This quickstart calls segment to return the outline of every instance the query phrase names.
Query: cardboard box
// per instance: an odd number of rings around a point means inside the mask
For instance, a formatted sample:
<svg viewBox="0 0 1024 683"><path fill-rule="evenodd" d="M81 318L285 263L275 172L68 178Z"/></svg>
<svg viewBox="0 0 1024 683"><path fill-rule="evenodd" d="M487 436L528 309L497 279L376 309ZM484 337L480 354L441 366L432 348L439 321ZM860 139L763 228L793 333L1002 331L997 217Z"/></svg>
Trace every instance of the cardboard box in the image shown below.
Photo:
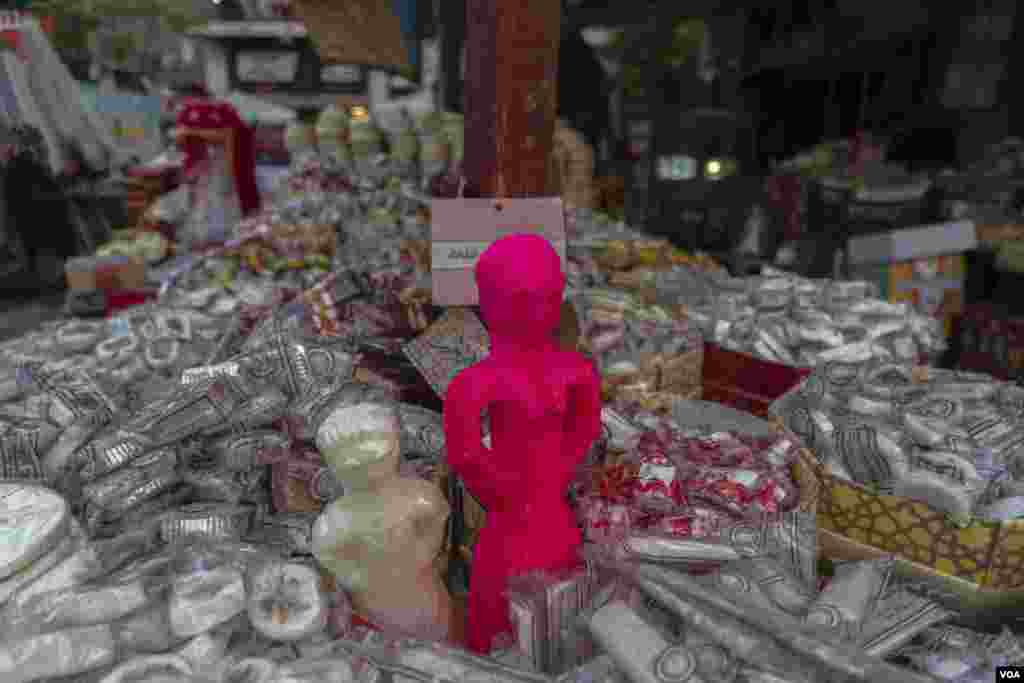
<svg viewBox="0 0 1024 683"><path fill-rule="evenodd" d="M1006 308L985 302L968 305L957 319L955 328L959 343L958 365L961 369L989 374L1001 380L1020 380L1024 375L1024 318L1012 316Z"/></svg>
<svg viewBox="0 0 1024 683"><path fill-rule="evenodd" d="M894 302L910 302L921 312L943 320L947 337L953 334L953 319L962 311L967 267L965 253L977 248L978 242L975 224L971 221L958 221L853 238L848 241L849 277L868 280L878 285L881 298Z"/></svg>
<svg viewBox="0 0 1024 683"><path fill-rule="evenodd" d="M143 289L146 284L146 265L144 260L124 257L88 257L69 260L65 266L68 288L72 290L98 290L109 291Z"/></svg>
<svg viewBox="0 0 1024 683"><path fill-rule="evenodd" d="M771 403L797 385L810 374L810 369L793 367L765 360L746 354L723 348L711 342L704 342L702 365L702 396L704 400L722 403L759 416L765 416Z"/></svg>

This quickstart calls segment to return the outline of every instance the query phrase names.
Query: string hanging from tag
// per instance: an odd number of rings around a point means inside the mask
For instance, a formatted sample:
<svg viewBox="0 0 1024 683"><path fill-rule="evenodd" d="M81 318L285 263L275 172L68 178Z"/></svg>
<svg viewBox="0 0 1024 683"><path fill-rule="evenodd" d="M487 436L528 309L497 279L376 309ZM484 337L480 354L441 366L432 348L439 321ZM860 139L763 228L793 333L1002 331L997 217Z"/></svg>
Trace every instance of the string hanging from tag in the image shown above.
<svg viewBox="0 0 1024 683"><path fill-rule="evenodd" d="M505 142L508 129L508 110L503 110L498 118L497 124L496 149L498 162L495 192L495 209L500 212L504 207L504 201L507 195L504 177L501 166L505 159Z"/></svg>

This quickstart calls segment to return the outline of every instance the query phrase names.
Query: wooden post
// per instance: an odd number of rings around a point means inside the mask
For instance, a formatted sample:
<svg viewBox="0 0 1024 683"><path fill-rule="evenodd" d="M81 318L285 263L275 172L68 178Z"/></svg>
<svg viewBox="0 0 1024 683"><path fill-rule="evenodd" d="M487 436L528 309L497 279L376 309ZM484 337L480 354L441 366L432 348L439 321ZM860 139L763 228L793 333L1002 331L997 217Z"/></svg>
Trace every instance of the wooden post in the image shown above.
<svg viewBox="0 0 1024 683"><path fill-rule="evenodd" d="M515 198L542 195L549 192L548 159L551 150L557 107L557 80L561 3L551 0L466 0L465 156L464 167L468 192L482 196Z"/></svg>
<svg viewBox="0 0 1024 683"><path fill-rule="evenodd" d="M441 70L442 76L440 101L443 109L454 112L463 112L464 108L462 75L461 70L462 50L465 42L466 20L466 11L465 0L440 0L440 23L442 38Z"/></svg>

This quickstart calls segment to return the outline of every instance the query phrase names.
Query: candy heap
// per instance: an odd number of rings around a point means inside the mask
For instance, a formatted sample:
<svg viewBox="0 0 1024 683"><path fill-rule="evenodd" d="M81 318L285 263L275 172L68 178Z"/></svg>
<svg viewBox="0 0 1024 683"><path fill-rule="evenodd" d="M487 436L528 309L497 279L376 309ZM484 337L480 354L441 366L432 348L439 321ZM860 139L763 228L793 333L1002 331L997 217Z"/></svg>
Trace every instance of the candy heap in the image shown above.
<svg viewBox="0 0 1024 683"><path fill-rule="evenodd" d="M799 386L780 399L772 408L798 434L835 476L923 502L963 523L977 517L991 521L1009 520L1022 514L1020 478L1024 470L1020 444L1024 443L1024 391L1019 386L996 381L984 375L874 362L857 363L833 362L822 365Z"/></svg>
<svg viewBox="0 0 1024 683"><path fill-rule="evenodd" d="M606 396L622 391L686 393L700 385L702 339L692 325L659 307L644 305L628 294L618 290L597 288L578 290L569 294L580 328L579 349L594 358L604 379ZM687 354L695 354L696 358L687 358Z"/></svg>
<svg viewBox="0 0 1024 683"><path fill-rule="evenodd" d="M732 278L725 275L708 275L711 292L703 302L686 301L689 317L700 327L706 338L724 348L749 354L766 360L799 367L813 367L823 362L838 360L853 362L875 358L892 361L910 363L930 360L944 349L945 343L939 320L916 313L908 304L893 304L872 297L871 287L865 282L809 280L779 271L766 276L753 278Z"/></svg>
<svg viewBox="0 0 1024 683"><path fill-rule="evenodd" d="M586 539L598 543L615 542L628 534L641 534L656 546L663 538L688 539L692 547L694 562L701 562L704 550L714 555L720 535L744 521L795 509L799 502L799 491L790 471L800 449L796 437L784 434L754 434L705 428L684 428L670 418L657 416L620 403L623 414L605 407L603 418L610 445L626 450L606 459L605 464L590 466L579 488L579 511Z"/></svg>

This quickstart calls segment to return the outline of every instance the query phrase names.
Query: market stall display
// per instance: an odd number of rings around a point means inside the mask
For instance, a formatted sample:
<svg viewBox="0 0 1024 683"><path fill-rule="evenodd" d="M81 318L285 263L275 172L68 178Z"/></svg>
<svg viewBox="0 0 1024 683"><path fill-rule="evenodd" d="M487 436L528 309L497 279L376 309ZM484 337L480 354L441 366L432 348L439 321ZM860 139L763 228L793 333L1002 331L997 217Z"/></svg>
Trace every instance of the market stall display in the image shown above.
<svg viewBox="0 0 1024 683"><path fill-rule="evenodd" d="M982 375L874 361L834 362L823 364L800 385L778 400L771 408L814 451L817 461L813 469L822 482L819 519L823 541L837 558L895 554L910 572L934 581L967 609L992 609L1022 587L1018 556L1019 478L1020 387Z"/></svg>
<svg viewBox="0 0 1024 683"><path fill-rule="evenodd" d="M418 681L565 683L766 682L980 680L996 665L1024 663L1024 647L1012 633L991 637L945 625L964 604L935 589L935 574L956 576L993 601L1020 587L1016 542L1018 389L981 378L912 366L933 359L944 343L935 322L902 305L881 302L867 283L806 279L771 269L758 278L733 278L707 257L684 252L586 209L567 208L565 267L543 238L520 236L496 241L479 261L481 309L432 307L430 211L412 168L461 156L461 119L442 115L391 132L389 158L372 119L332 110L310 130L280 192L243 220L225 219L219 246L192 250L152 234L114 241L103 254L148 262L147 281L161 289L158 300L100 320L65 320L0 346L0 561L0 679L7 681L372 682L388 675ZM724 392L755 376L763 404L804 379L777 404L774 423L692 397L736 401ZM896 576L908 562L923 568L920 581ZM895 533L877 510L896 511ZM852 561L819 565L819 555Z"/></svg>

